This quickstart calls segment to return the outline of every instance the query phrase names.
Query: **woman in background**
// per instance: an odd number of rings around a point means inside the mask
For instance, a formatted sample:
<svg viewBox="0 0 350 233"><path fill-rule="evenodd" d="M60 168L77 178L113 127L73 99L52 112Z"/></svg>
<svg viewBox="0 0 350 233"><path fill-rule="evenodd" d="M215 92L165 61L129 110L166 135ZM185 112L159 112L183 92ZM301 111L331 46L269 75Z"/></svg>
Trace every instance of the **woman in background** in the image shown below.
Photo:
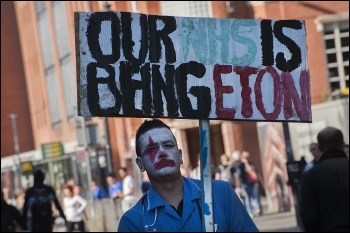
<svg viewBox="0 0 350 233"><path fill-rule="evenodd" d="M65 213L67 221L67 232L74 232L78 231L81 232L85 232L85 223L83 217L83 212L87 204L86 200L79 195L75 195L73 191L74 187L70 185L67 185L63 192L64 195L63 200L63 206Z"/></svg>

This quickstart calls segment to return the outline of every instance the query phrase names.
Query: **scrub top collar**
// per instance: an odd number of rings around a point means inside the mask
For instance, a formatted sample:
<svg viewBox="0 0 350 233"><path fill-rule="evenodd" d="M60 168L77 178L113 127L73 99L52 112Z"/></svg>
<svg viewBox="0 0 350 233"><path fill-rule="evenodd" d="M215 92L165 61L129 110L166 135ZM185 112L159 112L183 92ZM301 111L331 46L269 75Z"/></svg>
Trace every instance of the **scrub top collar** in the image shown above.
<svg viewBox="0 0 350 233"><path fill-rule="evenodd" d="M190 178L182 177L183 181L182 181L184 189L183 201L184 207L188 201L192 202L197 199L201 199L200 184L194 180ZM156 192L152 186L151 187L148 191L147 194L148 195L144 198L146 199L144 203L145 207L148 211L159 207L162 206L168 205L168 203L164 201L160 195Z"/></svg>

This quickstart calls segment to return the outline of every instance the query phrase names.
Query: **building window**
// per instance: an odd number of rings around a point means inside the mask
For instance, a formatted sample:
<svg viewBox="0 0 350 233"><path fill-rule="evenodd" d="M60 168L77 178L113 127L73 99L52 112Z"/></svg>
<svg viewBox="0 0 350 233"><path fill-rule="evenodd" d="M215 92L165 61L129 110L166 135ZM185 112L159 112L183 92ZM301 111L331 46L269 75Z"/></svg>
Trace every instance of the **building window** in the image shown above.
<svg viewBox="0 0 350 233"><path fill-rule="evenodd" d="M63 1L52 1L52 9L53 13L55 34L57 41L58 53L60 62L60 66L62 77L62 83L64 90L65 105L66 109L67 115L68 120L73 120L75 115L76 102L76 86L70 50L69 45L69 36L67 20L66 13Z"/></svg>
<svg viewBox="0 0 350 233"><path fill-rule="evenodd" d="M335 15L326 15L318 17L315 21L318 27L319 31L322 31L323 35L324 42L324 46L326 58L328 75L328 79L332 98L336 98L341 96L341 91L349 87L349 20L348 16L349 12L339 14Z"/></svg>
<svg viewBox="0 0 350 233"><path fill-rule="evenodd" d="M48 96L48 100L50 112L52 126L55 128L61 126L61 119L59 99L59 95L57 85L57 80L54 67L54 62L52 50L52 42L49 23L48 16L45 6L45 2L41 1L36 1L35 4L39 30L40 45L41 49L44 66L44 71L46 80L46 84Z"/></svg>
<svg viewBox="0 0 350 233"><path fill-rule="evenodd" d="M161 7L163 16L164 15L174 16L185 17L210 17L212 16L210 2L208 1L161 1Z"/></svg>

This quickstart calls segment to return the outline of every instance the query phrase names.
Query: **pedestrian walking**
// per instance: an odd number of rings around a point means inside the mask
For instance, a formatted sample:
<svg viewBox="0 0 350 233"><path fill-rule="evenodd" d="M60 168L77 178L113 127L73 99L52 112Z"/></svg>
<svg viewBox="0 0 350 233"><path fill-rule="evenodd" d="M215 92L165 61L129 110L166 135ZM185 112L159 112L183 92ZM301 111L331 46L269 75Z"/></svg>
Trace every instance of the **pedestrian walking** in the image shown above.
<svg viewBox="0 0 350 233"><path fill-rule="evenodd" d="M57 198L55 191L51 186L44 184L45 176L44 172L40 170L36 170L33 174L34 180L34 185L27 190L25 194L25 198L23 206L23 212L24 220L26 224L26 230L36 232L52 232L55 217L55 213L53 211L54 205L62 218L66 221L66 218L63 210Z"/></svg>
<svg viewBox="0 0 350 233"><path fill-rule="evenodd" d="M244 151L241 153L241 157L240 159L241 163L238 170L240 179L241 191L243 195L244 199L245 206L250 216L252 217L255 215L259 215L261 212L260 206L259 191L259 187L257 169L254 163L250 161L248 161L248 156L249 158L250 154L248 151Z"/></svg>

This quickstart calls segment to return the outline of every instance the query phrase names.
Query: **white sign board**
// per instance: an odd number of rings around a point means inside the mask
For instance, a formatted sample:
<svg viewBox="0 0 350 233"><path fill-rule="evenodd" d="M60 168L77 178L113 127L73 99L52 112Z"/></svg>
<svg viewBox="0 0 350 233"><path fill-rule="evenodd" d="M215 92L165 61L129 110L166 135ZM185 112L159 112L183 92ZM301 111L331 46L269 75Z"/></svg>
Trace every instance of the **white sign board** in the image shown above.
<svg viewBox="0 0 350 233"><path fill-rule="evenodd" d="M77 66L78 98L79 116L99 116L202 119L305 122L312 122L311 110L310 81L308 69L305 22L301 20L283 20L225 19L161 16L122 12L75 12Z"/></svg>

